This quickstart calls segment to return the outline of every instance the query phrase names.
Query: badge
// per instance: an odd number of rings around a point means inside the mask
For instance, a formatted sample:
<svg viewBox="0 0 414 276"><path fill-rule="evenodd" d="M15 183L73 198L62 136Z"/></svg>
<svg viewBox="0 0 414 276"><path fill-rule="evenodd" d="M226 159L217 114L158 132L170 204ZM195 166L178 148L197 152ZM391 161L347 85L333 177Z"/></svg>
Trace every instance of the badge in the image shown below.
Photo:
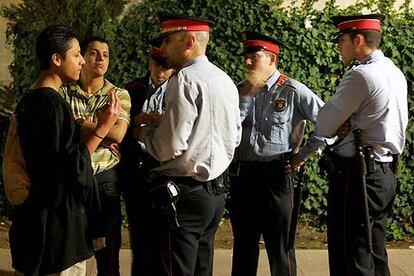
<svg viewBox="0 0 414 276"><path fill-rule="evenodd" d="M275 106L275 111L277 112L281 112L285 110L286 108L286 101L283 99L278 99L280 100L276 100L275 104L274 108Z"/></svg>

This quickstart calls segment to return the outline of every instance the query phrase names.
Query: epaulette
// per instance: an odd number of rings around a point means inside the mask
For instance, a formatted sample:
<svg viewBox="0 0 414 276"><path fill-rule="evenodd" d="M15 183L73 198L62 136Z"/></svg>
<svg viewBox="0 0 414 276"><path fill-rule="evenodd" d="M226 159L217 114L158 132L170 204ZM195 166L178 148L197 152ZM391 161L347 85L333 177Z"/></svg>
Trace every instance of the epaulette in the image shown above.
<svg viewBox="0 0 414 276"><path fill-rule="evenodd" d="M278 79L277 81L277 85L279 86L283 86L284 85L289 87L293 89L293 90L297 90L295 89L297 88L289 84L288 80L290 79L286 76L282 74L281 74Z"/></svg>
<svg viewBox="0 0 414 276"><path fill-rule="evenodd" d="M277 85L280 86L282 86L288 79L288 77L282 74L281 74L278 79L277 81Z"/></svg>

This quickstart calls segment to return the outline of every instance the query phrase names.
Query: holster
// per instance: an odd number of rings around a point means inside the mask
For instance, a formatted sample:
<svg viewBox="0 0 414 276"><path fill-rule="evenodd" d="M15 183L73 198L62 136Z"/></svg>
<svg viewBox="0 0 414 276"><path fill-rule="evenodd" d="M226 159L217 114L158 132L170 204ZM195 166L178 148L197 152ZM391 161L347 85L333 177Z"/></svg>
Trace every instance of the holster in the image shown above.
<svg viewBox="0 0 414 276"><path fill-rule="evenodd" d="M364 152L364 157L366 165L367 173L368 174L372 174L374 173L376 169L375 158L374 150L372 146L366 146L363 148Z"/></svg>
<svg viewBox="0 0 414 276"><path fill-rule="evenodd" d="M180 191L178 187L175 183L171 181L167 181L160 184L151 189L151 195L152 208L162 214L166 222L166 226L171 230L175 229L180 227L177 217L176 204L180 196Z"/></svg>
<svg viewBox="0 0 414 276"><path fill-rule="evenodd" d="M291 159L291 155L288 153L287 153L282 156L283 167L284 169L284 173L287 175L292 173Z"/></svg>
<svg viewBox="0 0 414 276"><path fill-rule="evenodd" d="M230 181L228 175L228 171L226 170L223 174L218 177L217 178L210 181L210 185L207 184L207 188L208 190L211 194L216 196L221 195L228 192L230 189Z"/></svg>

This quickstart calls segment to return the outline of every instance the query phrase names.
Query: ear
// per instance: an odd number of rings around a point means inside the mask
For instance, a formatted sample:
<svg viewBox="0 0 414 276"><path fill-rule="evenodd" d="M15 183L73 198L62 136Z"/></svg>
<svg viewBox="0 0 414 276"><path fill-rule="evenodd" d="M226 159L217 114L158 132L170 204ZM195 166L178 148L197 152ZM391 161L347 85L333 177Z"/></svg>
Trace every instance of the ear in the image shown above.
<svg viewBox="0 0 414 276"><path fill-rule="evenodd" d="M52 59L53 64L57 65L55 66L60 66L62 62L62 59L60 55L56 53L54 54L53 54L51 59Z"/></svg>
<svg viewBox="0 0 414 276"><path fill-rule="evenodd" d="M194 47L196 40L195 35L190 33L190 34L187 35L186 40L186 49L188 50Z"/></svg>
<svg viewBox="0 0 414 276"><path fill-rule="evenodd" d="M277 55L271 52L269 56L270 56L270 60L269 64L272 65L276 63L277 61Z"/></svg>
<svg viewBox="0 0 414 276"><path fill-rule="evenodd" d="M361 45L365 44L365 37L361 34L357 34L355 38L356 44L359 46L363 46Z"/></svg>

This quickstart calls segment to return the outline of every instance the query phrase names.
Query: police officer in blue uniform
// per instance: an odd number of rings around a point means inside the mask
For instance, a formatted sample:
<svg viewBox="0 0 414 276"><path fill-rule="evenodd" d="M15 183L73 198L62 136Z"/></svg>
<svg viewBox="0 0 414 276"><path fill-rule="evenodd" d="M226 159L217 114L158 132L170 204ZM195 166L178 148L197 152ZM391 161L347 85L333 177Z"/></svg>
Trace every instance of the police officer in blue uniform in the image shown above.
<svg viewBox="0 0 414 276"><path fill-rule="evenodd" d="M140 118L144 116L160 116L165 110L165 93L169 78L174 71L166 65L166 61L159 48L161 44L162 40L158 39L154 39L150 41L149 58L149 74L126 84L126 88L131 98L131 124L120 147L122 157L119 167L121 181L129 225L130 241L132 252L132 270L131 275L138 276L145 276L150 275L150 270L153 265L153 247L152 243L153 239L151 236L153 232L151 220L152 218L152 212L150 196L151 183L148 179L150 170L159 165L159 162L153 158L145 151L145 147L134 138L133 133L134 127L138 124L143 123Z"/></svg>
<svg viewBox="0 0 414 276"><path fill-rule="evenodd" d="M334 16L332 20L338 31L335 36L336 47L343 60L344 64L353 66L343 77L334 95L319 113L316 128L316 134L332 138L343 123L348 125L351 131L330 149L329 156L331 170L328 198L328 241L330 274L335 276L348 275L390 275L385 246L386 233L385 228L387 217L392 209L397 187L397 182L395 173L398 156L403 150L408 119L407 94L407 83L403 74L389 58L385 57L379 47L381 39L381 23L385 16L379 14L344 16Z"/></svg>
<svg viewBox="0 0 414 276"><path fill-rule="evenodd" d="M324 104L310 89L300 82L281 74L277 68L277 63L281 42L268 36L253 32L243 32L242 37L245 53L245 61L247 69L247 79L239 85L240 109L243 129L242 140L237 152L238 175L232 185L229 205L229 209L234 238L232 276L247 275L256 275L259 255L259 241L262 234L264 240L269 260L271 275L296 275L296 264L294 248L289 248L288 244L292 213L294 184L292 180L292 172L289 162L292 154L297 154L303 161L325 143L324 138L311 135L306 150L297 151L303 137L305 121L315 122L318 112Z"/></svg>

